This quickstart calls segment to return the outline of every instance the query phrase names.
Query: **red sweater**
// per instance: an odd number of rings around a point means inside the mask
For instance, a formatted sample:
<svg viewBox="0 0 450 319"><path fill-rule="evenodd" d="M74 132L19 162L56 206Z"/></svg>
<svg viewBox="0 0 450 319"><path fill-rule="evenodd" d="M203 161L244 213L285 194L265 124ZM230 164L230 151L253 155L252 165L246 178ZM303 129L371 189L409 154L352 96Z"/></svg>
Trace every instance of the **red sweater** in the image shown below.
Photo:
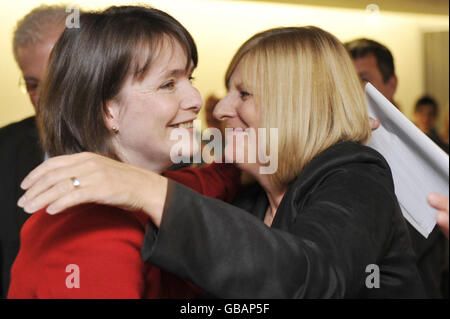
<svg viewBox="0 0 450 319"><path fill-rule="evenodd" d="M32 215L24 225L21 231L21 248L11 270L11 282L7 298L193 298L199 290L181 279L142 260L140 251L144 238L145 228L149 221L145 214L125 212L117 208L93 204L89 204L76 207L58 215L48 215L44 209ZM239 188L239 171L231 164L211 164L198 169L187 168L176 171L166 171L164 175L208 196L230 201Z"/></svg>

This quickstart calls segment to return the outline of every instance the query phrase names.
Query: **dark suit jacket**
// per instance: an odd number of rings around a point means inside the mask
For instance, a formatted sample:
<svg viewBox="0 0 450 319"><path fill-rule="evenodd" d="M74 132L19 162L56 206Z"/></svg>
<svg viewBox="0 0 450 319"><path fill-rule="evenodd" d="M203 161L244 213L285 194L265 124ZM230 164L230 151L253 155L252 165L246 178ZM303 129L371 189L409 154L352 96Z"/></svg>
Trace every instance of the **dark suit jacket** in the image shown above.
<svg viewBox="0 0 450 319"><path fill-rule="evenodd" d="M142 250L143 259L189 280L205 291L222 298L425 298L423 285L419 276L406 224L394 193L394 187L389 166L379 153L365 146L344 142L331 147L314 158L290 185L279 206L271 228L262 223L268 202L261 188L242 194L235 203L239 208L216 200L203 197L174 182L169 182L169 189L163 216L159 231L149 226ZM379 288L371 288L370 283L376 283L376 269L373 265L379 266Z"/></svg>
<svg viewBox="0 0 450 319"><path fill-rule="evenodd" d="M17 201L23 192L20 188L20 183L30 171L42 162L43 156L42 152L39 146L37 130L35 122L35 117L30 117L19 122L11 124L0 129L0 294L1 298L6 298L10 280L10 269L19 249L19 237L21 227L29 216L22 209L17 206Z"/></svg>
<svg viewBox="0 0 450 319"><path fill-rule="evenodd" d="M414 250L416 254L418 269L424 285L427 297L430 298L449 298L449 241L443 234L437 225L426 240L411 224L407 223Z"/></svg>

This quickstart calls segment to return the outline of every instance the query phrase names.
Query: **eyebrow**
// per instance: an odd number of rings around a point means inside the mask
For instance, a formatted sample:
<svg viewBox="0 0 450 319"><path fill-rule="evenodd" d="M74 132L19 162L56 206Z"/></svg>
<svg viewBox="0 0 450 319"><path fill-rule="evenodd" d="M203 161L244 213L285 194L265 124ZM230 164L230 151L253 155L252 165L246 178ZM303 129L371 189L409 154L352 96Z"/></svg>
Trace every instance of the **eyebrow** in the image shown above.
<svg viewBox="0 0 450 319"><path fill-rule="evenodd" d="M188 69L175 69L164 72L160 77L162 78L173 77L178 77L186 75L184 74L189 74L193 72L195 68L193 66Z"/></svg>
<svg viewBox="0 0 450 319"><path fill-rule="evenodd" d="M168 77L176 77L181 76L187 73L185 69L174 69L176 70L172 70L164 72L162 75L163 78Z"/></svg>
<svg viewBox="0 0 450 319"><path fill-rule="evenodd" d="M234 86L236 87L238 91L247 91L247 90L244 85L243 83L239 83L236 85Z"/></svg>

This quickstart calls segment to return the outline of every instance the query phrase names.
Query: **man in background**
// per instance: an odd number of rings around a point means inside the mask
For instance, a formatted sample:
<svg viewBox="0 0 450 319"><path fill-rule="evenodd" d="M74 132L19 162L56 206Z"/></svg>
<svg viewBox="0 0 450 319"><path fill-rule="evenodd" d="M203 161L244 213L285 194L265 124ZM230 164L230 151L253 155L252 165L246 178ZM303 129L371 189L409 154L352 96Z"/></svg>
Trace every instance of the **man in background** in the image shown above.
<svg viewBox="0 0 450 319"><path fill-rule="evenodd" d="M0 129L0 235L0 298L6 298L10 279L10 270L19 249L19 238L21 227L29 216L17 204L17 200L24 193L19 184L27 174L44 160L44 155L39 145L38 134L34 115L19 122L8 125ZM13 36L13 53L22 75L20 82L23 89L28 95L36 112L38 101L39 91L50 53L54 45L64 30L67 15L65 6L49 6L41 5L30 12L17 23Z"/></svg>
<svg viewBox="0 0 450 319"><path fill-rule="evenodd" d="M442 141L436 129L436 123L438 118L439 110L437 102L433 98L429 96L423 96L417 100L414 110L414 124L424 133L432 140L442 149L448 154L449 152L449 146Z"/></svg>
<svg viewBox="0 0 450 319"><path fill-rule="evenodd" d="M407 223L412 244L416 255L417 265L429 298L448 298L449 279L448 274L448 241L442 232L436 226L427 239L422 236L408 221ZM344 44L353 60L355 68L364 86L368 81L392 103L398 107L394 102L394 96L397 88L398 80L395 72L394 59L389 49L383 45L373 40L364 39L357 39ZM446 198L447 202L448 208L448 198Z"/></svg>
<svg viewBox="0 0 450 319"><path fill-rule="evenodd" d="M359 39L344 43L353 60L356 69L361 81L365 85L368 81L392 103L398 108L397 104L394 101L394 96L397 88L398 80L395 73L394 60L390 51L383 45L375 41L368 39Z"/></svg>

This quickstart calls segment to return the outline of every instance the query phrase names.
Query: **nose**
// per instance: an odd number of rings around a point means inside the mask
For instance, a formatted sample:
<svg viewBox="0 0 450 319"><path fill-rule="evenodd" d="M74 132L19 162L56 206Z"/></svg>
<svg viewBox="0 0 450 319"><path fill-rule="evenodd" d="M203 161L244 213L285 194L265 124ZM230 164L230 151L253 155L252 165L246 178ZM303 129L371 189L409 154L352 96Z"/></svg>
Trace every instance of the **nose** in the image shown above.
<svg viewBox="0 0 450 319"><path fill-rule="evenodd" d="M194 113L198 113L202 107L203 105L203 100L201 96L199 91L194 87L190 86L187 91L186 93L187 93L185 97L182 102L181 107L182 109L194 112Z"/></svg>
<svg viewBox="0 0 450 319"><path fill-rule="evenodd" d="M227 120L236 116L236 109L234 105L232 97L231 97L229 93L228 95L218 102L213 112L213 116L218 120L223 121Z"/></svg>

